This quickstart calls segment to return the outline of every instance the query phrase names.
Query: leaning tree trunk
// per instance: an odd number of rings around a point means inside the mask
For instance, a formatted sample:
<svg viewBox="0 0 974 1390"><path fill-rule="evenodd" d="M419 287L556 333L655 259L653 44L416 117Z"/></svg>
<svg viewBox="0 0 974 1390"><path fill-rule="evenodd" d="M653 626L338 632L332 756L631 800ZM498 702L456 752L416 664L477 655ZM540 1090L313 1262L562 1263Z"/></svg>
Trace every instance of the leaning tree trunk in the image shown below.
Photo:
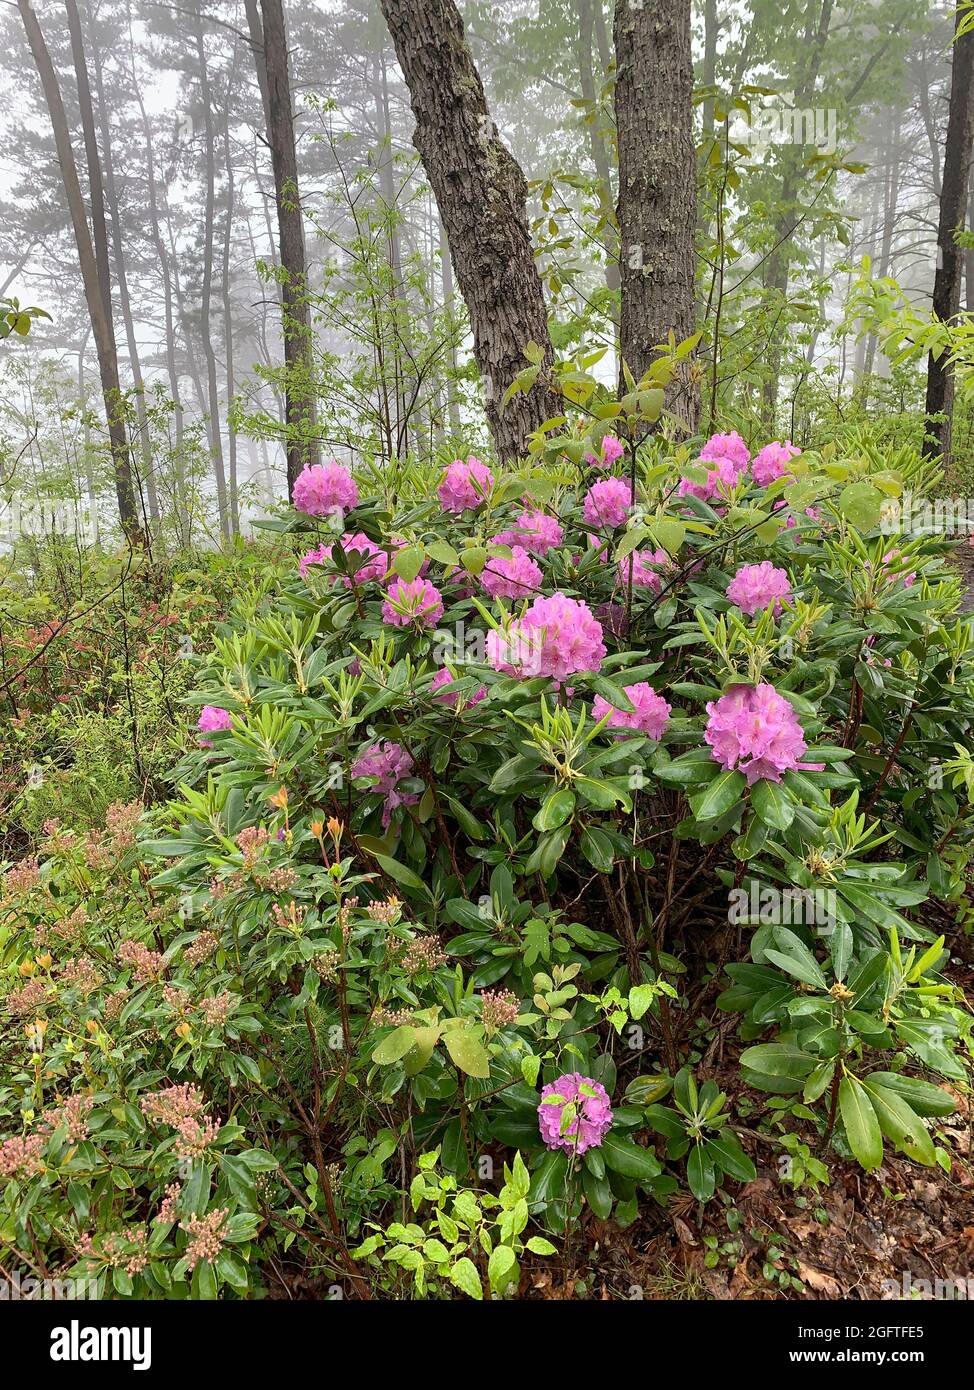
<svg viewBox="0 0 974 1390"><path fill-rule="evenodd" d="M142 544L144 540L132 477L131 462L119 381L117 351L110 310L106 309L105 280L100 276L87 220L84 202L59 83L39 22L28 0L18 0L18 6L48 107L65 192L75 237L86 302L96 346L120 520L124 533L131 543Z"/></svg>
<svg viewBox="0 0 974 1390"><path fill-rule="evenodd" d="M957 38L954 48L948 121L945 147L938 233L938 259L933 292L933 312L940 321L949 322L957 315L960 304L963 251L954 238L956 229L964 227L974 125L974 35L974 29ZM927 421L923 452L928 457L941 455L946 467L950 463L954 385L953 373L944 354L939 357L929 356L925 410ZM958 27L966 11L957 3L957 21Z"/></svg>
<svg viewBox="0 0 974 1390"><path fill-rule="evenodd" d="M623 360L638 381L647 370L672 331L678 343L693 334L695 309L696 162L692 107L691 0L647 0L639 7L626 0L615 0L614 35L617 61L616 108L619 155L618 213L622 282L621 347ZM699 416L699 387L692 378L675 381L667 391L667 406L693 432Z"/></svg>
<svg viewBox="0 0 974 1390"><path fill-rule="evenodd" d="M263 58L262 91L266 91L268 128L277 203L282 287L283 336L286 373L285 396L285 421L287 429L287 471L289 495L301 470L317 461L318 451L315 436L314 391L304 229L299 190L285 19L282 0L261 0L263 53L254 50L258 68Z"/></svg>
<svg viewBox="0 0 974 1390"><path fill-rule="evenodd" d="M380 0L408 88L416 125L413 138L437 201L459 287L468 308L476 359L484 382L487 416L498 455L509 460L526 453L528 437L545 421L561 412L563 402L548 382L554 361L543 288L534 260L526 216L527 185L522 171L499 137L488 110L483 85L464 38L462 20L453 0ZM530 391L518 394L502 409L503 396L517 374L529 364L524 352L532 342L541 351L540 376Z"/></svg>

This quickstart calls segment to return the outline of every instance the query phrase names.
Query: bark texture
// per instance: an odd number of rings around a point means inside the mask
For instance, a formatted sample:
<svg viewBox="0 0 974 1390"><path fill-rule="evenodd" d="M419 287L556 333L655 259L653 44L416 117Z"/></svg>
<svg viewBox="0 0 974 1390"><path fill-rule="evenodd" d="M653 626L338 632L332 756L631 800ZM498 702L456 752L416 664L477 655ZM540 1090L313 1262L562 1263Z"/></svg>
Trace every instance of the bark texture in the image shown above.
<svg viewBox="0 0 974 1390"><path fill-rule="evenodd" d="M615 0L614 33L617 63L616 108L619 154L619 192L617 213L620 233L622 290L621 341L623 359L638 381L654 360L656 346L666 343L671 330L679 342L693 334L695 310L694 295L696 202L696 166L692 109L691 0L646 0L638 7L625 0ZM699 391L691 381L675 381L667 393L667 406L694 430L699 413Z"/></svg>
<svg viewBox="0 0 974 1390"><path fill-rule="evenodd" d="M970 164L974 137L974 34L973 30L959 38L954 44L948 122L945 147L938 233L938 258L933 291L933 313L946 323L957 315L960 304L963 252L955 240L955 231L965 225ZM946 467L950 464L954 391L953 375L944 356L937 358L929 356L925 410L927 419L924 453L928 458L940 454ZM959 24L965 12L958 3L956 20Z"/></svg>
<svg viewBox="0 0 974 1390"><path fill-rule="evenodd" d="M285 399L285 421L287 428L287 471L289 496L299 472L317 461L318 451L313 437L315 418L305 240L299 190L285 17L282 0L261 0L264 72L261 87L266 93L268 117L268 140L271 151L278 216L280 261L282 270L282 302L284 353L287 376ZM255 49L255 58L259 65L262 56Z"/></svg>
<svg viewBox="0 0 974 1390"><path fill-rule="evenodd" d="M477 363L484 382L487 415L498 455L508 460L525 453L528 436L562 408L561 399L545 380L554 362L543 289L534 260L526 216L526 182L522 171L499 137L488 110L483 85L464 38L462 20L453 0L380 0L408 88L416 124L414 140L436 198L458 284L469 313ZM503 395L517 373L528 365L523 351L533 341L543 352L541 377L529 393L515 395L502 411Z"/></svg>

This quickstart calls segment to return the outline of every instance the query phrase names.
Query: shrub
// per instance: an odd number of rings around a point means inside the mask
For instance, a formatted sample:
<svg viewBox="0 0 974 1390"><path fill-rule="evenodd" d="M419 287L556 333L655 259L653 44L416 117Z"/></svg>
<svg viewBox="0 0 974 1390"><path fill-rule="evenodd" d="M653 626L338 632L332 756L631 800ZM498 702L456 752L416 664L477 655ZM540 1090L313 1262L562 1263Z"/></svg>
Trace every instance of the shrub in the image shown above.
<svg viewBox="0 0 974 1390"><path fill-rule="evenodd" d="M208 713L180 770L180 797L144 827L124 923L108 921L113 981L132 993L123 1015L149 1032L119 1045L111 1076L88 1075L89 1042L51 1074L56 1102L127 1088L108 1135L146 1155L133 1198L124 1184L97 1195L114 1222L165 1201L171 1138L149 1150L131 1097L200 1084L225 1138L203 1143L180 1211L212 1224L159 1236L171 1288L190 1274L187 1257L237 1219L244 1248L196 1261L192 1291L203 1293L292 1240L323 1273L363 1293L366 1262L405 1271L417 1289L507 1292L518 1258L548 1257L550 1241L521 1233L532 1220L567 1241L585 1209L627 1225L646 1197L663 1202L686 1180L698 1201L755 1175L737 1123L744 1093L765 1106L779 1143L821 1181L810 1143L876 1170L888 1144L919 1164L951 1163L936 1130L967 1078L972 1023L924 904L964 898L971 842L970 636L944 542L895 531L897 499L935 484L926 464L865 454L779 450L780 476L755 484L740 436L721 435L694 456L639 433L661 404L652 388L614 405L592 384L577 390L606 425L580 424L543 438L521 468L483 473L460 510L459 460L443 503L430 470L400 471L397 499L329 482L330 513L271 523L299 552L239 595L185 699ZM5 959L38 968L38 931L75 878L70 851L52 848ZM703 1004L714 988L742 1043L732 1097L713 1080ZM22 1240L22 1205L66 1176L58 1154L45 1148L45 1172L16 1176L5 1238ZM507 1161L498 1233L456 1219ZM388 1224L388 1199L406 1191L433 1208L424 1224ZM7 1108L26 1114L19 1143L37 1144L26 1063ZM28 1007L60 1010L73 996L60 986ZM84 1005L100 1038L104 1005L92 989Z"/></svg>

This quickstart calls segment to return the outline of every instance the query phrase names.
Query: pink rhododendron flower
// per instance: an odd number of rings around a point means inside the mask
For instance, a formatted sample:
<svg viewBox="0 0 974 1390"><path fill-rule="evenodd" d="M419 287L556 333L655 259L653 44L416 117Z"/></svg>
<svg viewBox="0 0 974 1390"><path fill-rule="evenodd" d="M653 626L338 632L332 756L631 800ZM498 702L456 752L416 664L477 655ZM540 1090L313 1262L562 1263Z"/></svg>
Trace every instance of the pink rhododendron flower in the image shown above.
<svg viewBox="0 0 974 1390"><path fill-rule="evenodd" d="M542 569L522 546L514 545L510 559L500 556L490 556L480 576L481 585L487 593L494 597L502 597L514 600L529 597L539 591L543 578ZM493 542L498 543L500 538L494 537Z"/></svg>
<svg viewBox="0 0 974 1390"><path fill-rule="evenodd" d="M352 509L357 506L359 497L358 488L349 471L333 459L329 464L306 466L295 482L293 492L293 504L297 510L311 516L320 517Z"/></svg>
<svg viewBox="0 0 974 1390"><path fill-rule="evenodd" d="M715 466L708 470L706 482L697 483L686 477L681 478L677 491L679 496L693 495L703 500L710 500L718 495L726 496L737 484L740 472L730 458L721 458L715 461Z"/></svg>
<svg viewBox="0 0 974 1390"><path fill-rule="evenodd" d="M549 676L560 680L580 671L598 671L606 654L601 627L585 603L557 592L549 597L537 597L525 614L506 631L491 630L487 638L487 658L494 669L522 677Z"/></svg>
<svg viewBox="0 0 974 1390"><path fill-rule="evenodd" d="M608 727L630 729L644 733L656 740L661 739L670 717L671 707L667 701L657 694L653 687L644 681L623 688L635 709L631 711L623 711L611 705L602 696L597 696L593 704L592 717L597 722L609 715Z"/></svg>
<svg viewBox="0 0 974 1390"><path fill-rule="evenodd" d="M715 760L728 770L737 769L744 773L749 786L762 779L780 782L783 773L789 769L821 770L823 765L804 764L800 760L807 747L801 726L790 703L766 682L755 687L735 685L717 700L707 704L708 721L704 736Z"/></svg>
<svg viewBox="0 0 974 1390"><path fill-rule="evenodd" d="M351 777L375 778L374 790L384 795L382 822L383 828L388 828L393 813L402 806L412 805L418 802L418 794L401 793L398 789L399 784L414 773L414 761L408 753L399 743L388 741L368 747L351 767Z"/></svg>
<svg viewBox="0 0 974 1390"><path fill-rule="evenodd" d="M704 462L730 461L734 468L735 474L739 475L746 469L750 459L749 451L740 434L735 431L728 434L714 434L701 449L699 457Z"/></svg>
<svg viewBox="0 0 974 1390"><path fill-rule="evenodd" d="M427 580L418 577L409 582L397 577L387 590L387 597L382 606L382 619L390 625L404 627L414 623L427 627L435 626L445 609L439 590Z"/></svg>
<svg viewBox="0 0 974 1390"><path fill-rule="evenodd" d="M612 1123L613 1117L608 1094L601 1083L577 1073L569 1073L542 1088L542 1100L538 1107L540 1135L548 1149L562 1149L570 1153L584 1154L589 1148L600 1146ZM568 1104L575 1105L575 1114L562 1130L563 1114Z"/></svg>
<svg viewBox="0 0 974 1390"><path fill-rule="evenodd" d="M223 708L207 705L202 708L198 721L197 727L201 734L231 729L232 719L230 712ZM200 742L203 747L212 747L212 741L201 737Z"/></svg>
<svg viewBox="0 0 974 1390"><path fill-rule="evenodd" d="M629 514L633 501L631 483L619 478L608 478L593 485L585 497L583 511L586 522L593 526L615 528L624 524Z"/></svg>
<svg viewBox="0 0 974 1390"><path fill-rule="evenodd" d="M563 541L563 530L557 519L539 510L524 509L519 515L514 527L499 534L494 538L495 542L512 546L518 545L530 552L542 557L546 555L548 551L561 545Z"/></svg>
<svg viewBox="0 0 974 1390"><path fill-rule="evenodd" d="M774 566L767 560L758 564L744 565L739 568L728 585L726 592L727 598L744 613L750 615L773 604L775 616L779 615L782 609L782 600L792 597L789 576L785 570Z"/></svg>
<svg viewBox="0 0 974 1390"><path fill-rule="evenodd" d="M462 699L463 707L470 708L481 702L487 695L486 687L480 686L470 697L463 697L455 690L440 694L435 694L434 698L445 703L453 708L457 707L458 701ZM443 668L436 673L431 683L431 690L436 692L453 683L456 677L448 668Z"/></svg>
<svg viewBox="0 0 974 1390"><path fill-rule="evenodd" d="M788 474L788 464L792 458L796 457L801 453L800 449L789 441L782 443L775 441L764 446L755 456L751 464L751 471L754 482L760 486L765 487L775 480Z"/></svg>
<svg viewBox="0 0 974 1390"><path fill-rule="evenodd" d="M590 466L604 468L610 467L624 454L624 444L615 436L610 434L603 437L601 446L600 457L591 452L586 453L585 460Z"/></svg>
<svg viewBox="0 0 974 1390"><path fill-rule="evenodd" d="M661 575L674 573L676 567L675 563L665 550L659 548L654 551L647 550L635 550L621 560L618 565L618 583L627 589L631 576L633 587L647 587L659 594L662 583Z"/></svg>
<svg viewBox="0 0 974 1390"><path fill-rule="evenodd" d="M466 462L457 459L447 467L438 489L438 493L443 511L458 513L479 507L492 487L494 479L490 469L474 456L470 456Z"/></svg>

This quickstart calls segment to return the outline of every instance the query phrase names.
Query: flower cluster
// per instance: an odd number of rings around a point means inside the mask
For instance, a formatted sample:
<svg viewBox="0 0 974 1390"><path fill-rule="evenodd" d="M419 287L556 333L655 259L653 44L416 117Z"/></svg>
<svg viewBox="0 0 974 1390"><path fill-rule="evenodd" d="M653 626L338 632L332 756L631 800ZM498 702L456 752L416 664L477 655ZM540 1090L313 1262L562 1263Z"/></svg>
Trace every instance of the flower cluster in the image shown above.
<svg viewBox="0 0 974 1390"><path fill-rule="evenodd" d="M624 454L624 445L616 436L609 434L603 437L599 456L589 451L585 455L585 460L590 466L602 468L609 468Z"/></svg>
<svg viewBox="0 0 974 1390"><path fill-rule="evenodd" d="M490 469L474 456L470 456L465 463L461 460L456 460L447 467L437 491L444 512L461 513L465 510L476 510L487 497L495 481Z"/></svg>
<svg viewBox="0 0 974 1390"><path fill-rule="evenodd" d="M399 956L399 963L408 975L412 976L420 973L433 971L446 962L447 957L438 936L418 936L409 940L402 949Z"/></svg>
<svg viewBox="0 0 974 1390"><path fill-rule="evenodd" d="M0 1142L0 1179L31 1177L45 1170L42 1157L45 1140L44 1135L34 1134L21 1137L15 1136Z"/></svg>
<svg viewBox="0 0 974 1390"><path fill-rule="evenodd" d="M384 796L382 823L384 828L388 828L393 813L402 806L417 804L418 795L402 793L398 789L400 783L413 774L414 762L409 753L399 743L388 741L368 747L351 767L351 776L375 779L375 790Z"/></svg>
<svg viewBox="0 0 974 1390"><path fill-rule="evenodd" d="M588 1149L600 1146L611 1126L613 1117L608 1094L601 1083L577 1073L569 1073L542 1088L542 1098L538 1111L541 1136L548 1149L562 1149L570 1153L584 1154Z"/></svg>
<svg viewBox="0 0 974 1390"><path fill-rule="evenodd" d="M593 527L615 529L625 524L633 503L632 487L625 479L611 477L594 484L584 498L583 513L586 522Z"/></svg>
<svg viewBox="0 0 974 1390"><path fill-rule="evenodd" d="M490 631L487 640L487 657L494 669L517 676L549 676L560 680L580 671L598 671L606 654L601 626L583 601L572 599L559 591L550 596L536 598L524 615L508 629Z"/></svg>
<svg viewBox="0 0 974 1390"><path fill-rule="evenodd" d="M662 739L671 713L671 706L645 681L623 687L634 708L630 712L617 709L600 696L595 699L592 712L593 719L600 721L608 715L608 727L634 730L645 734L655 740Z"/></svg>
<svg viewBox="0 0 974 1390"><path fill-rule="evenodd" d="M772 605L776 617L782 611L782 600L788 600L792 597L789 576L785 570L774 566L767 560L760 563L744 565L737 570L726 590L727 598L744 613L750 616Z"/></svg>
<svg viewBox="0 0 974 1390"><path fill-rule="evenodd" d="M515 1023L520 1012L520 1006L517 997L509 990L499 991L484 990L480 996L481 1004L481 1019L486 1033L490 1034L504 1027Z"/></svg>
<svg viewBox="0 0 974 1390"><path fill-rule="evenodd" d="M165 970L165 962L161 953L153 951L141 942L130 939L121 942L116 952L117 958L122 965L131 967L137 980L147 982L157 979Z"/></svg>
<svg viewBox="0 0 974 1390"><path fill-rule="evenodd" d="M489 595L514 600L530 597L539 590L543 577L541 568L521 545L513 545L510 559L500 556L490 557L480 576L481 585ZM500 537L494 537L494 543L500 542Z"/></svg>
<svg viewBox="0 0 974 1390"><path fill-rule="evenodd" d="M773 441L762 448L755 456L751 464L751 472L754 482L760 486L765 487L779 478L789 474L788 463L801 453L800 449L789 441L782 443Z"/></svg>
<svg viewBox="0 0 974 1390"><path fill-rule="evenodd" d="M707 704L708 721L704 736L715 760L726 769L737 769L744 773L750 786L762 779L780 782L784 772L797 768L814 767L820 771L819 765L804 764L800 761L806 749L803 731L791 704L767 682L754 687L735 685L717 700Z"/></svg>
<svg viewBox="0 0 974 1390"><path fill-rule="evenodd" d="M497 535L493 538L496 543L512 546L519 546L531 553L543 557L551 550L561 545L564 538L563 529L556 518L540 510L525 509L518 516L514 527Z"/></svg>
<svg viewBox="0 0 974 1390"><path fill-rule="evenodd" d="M42 1113L38 1127L41 1134L50 1135L63 1128L67 1140L71 1142L82 1142L88 1138L88 1130L87 1117L94 1104L93 1097L80 1094L74 1094L66 1099L62 1105L48 1108Z"/></svg>
<svg viewBox="0 0 974 1390"><path fill-rule="evenodd" d="M295 481L293 491L293 504L296 510L313 517L338 516L358 506L359 495L358 488L349 471L333 459L327 464L306 466Z"/></svg>
<svg viewBox="0 0 974 1390"><path fill-rule="evenodd" d="M656 593L660 592L662 584L662 575L674 573L676 564L664 549L649 550L634 550L619 562L617 572L620 585L627 588L631 580L634 587L646 587Z"/></svg>
<svg viewBox="0 0 974 1390"><path fill-rule="evenodd" d="M217 1208L201 1216L191 1216L179 1226L188 1235L189 1239L185 1254L188 1270L192 1271L200 1260L214 1262L224 1245L224 1240L220 1233L229 1213L228 1208Z"/></svg>
<svg viewBox="0 0 974 1390"><path fill-rule="evenodd" d="M232 717L229 711L221 707L206 705L202 710L199 717L197 727L201 734L230 730L232 723ZM201 737L200 742L203 747L213 747L212 740Z"/></svg>
<svg viewBox="0 0 974 1390"><path fill-rule="evenodd" d="M440 591L431 583L420 576L409 582L398 577L389 588L382 609L383 620L390 625L402 627L414 624L424 627L434 627L443 613L444 605Z"/></svg>

